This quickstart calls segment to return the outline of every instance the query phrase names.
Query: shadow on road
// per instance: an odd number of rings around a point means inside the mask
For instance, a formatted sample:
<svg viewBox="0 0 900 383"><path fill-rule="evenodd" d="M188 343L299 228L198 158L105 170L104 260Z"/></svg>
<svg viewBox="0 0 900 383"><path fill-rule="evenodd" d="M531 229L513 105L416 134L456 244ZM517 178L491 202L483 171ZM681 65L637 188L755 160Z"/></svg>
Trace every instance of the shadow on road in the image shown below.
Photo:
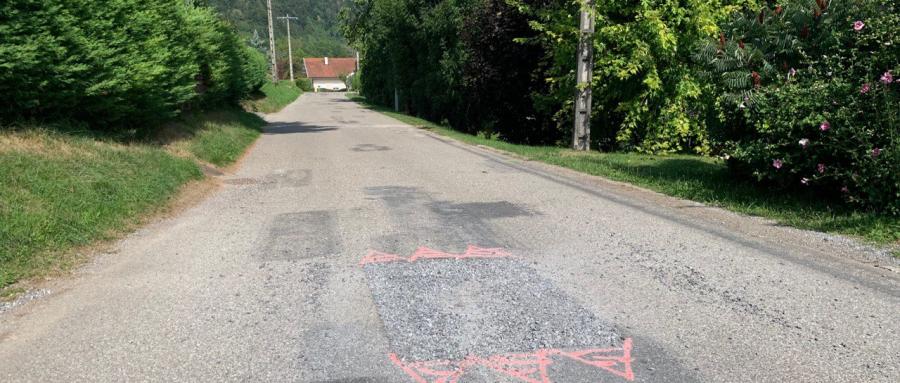
<svg viewBox="0 0 900 383"><path fill-rule="evenodd" d="M334 98L328 100L329 102L340 103L355 103L355 101L354 101L349 98Z"/></svg>
<svg viewBox="0 0 900 383"><path fill-rule="evenodd" d="M280 134L303 133L316 133L336 130L336 127L306 124L296 122L291 122L287 123L274 123L269 125L264 128L264 134Z"/></svg>

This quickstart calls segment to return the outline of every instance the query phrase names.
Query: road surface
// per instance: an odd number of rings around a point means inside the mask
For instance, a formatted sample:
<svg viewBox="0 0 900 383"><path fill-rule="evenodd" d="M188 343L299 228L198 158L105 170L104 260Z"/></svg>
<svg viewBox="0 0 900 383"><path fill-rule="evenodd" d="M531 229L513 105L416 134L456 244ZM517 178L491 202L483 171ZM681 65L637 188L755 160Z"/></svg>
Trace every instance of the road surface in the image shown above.
<svg viewBox="0 0 900 383"><path fill-rule="evenodd" d="M784 228L586 176L512 158L436 136L365 109L337 94L307 94L281 112L269 116L270 126L234 174L223 176L221 190L178 216L144 227L68 280L51 285L47 296L0 314L0 380L5 382L140 381L457 382L900 382L900 279L896 272L834 254L851 246L825 236Z"/></svg>

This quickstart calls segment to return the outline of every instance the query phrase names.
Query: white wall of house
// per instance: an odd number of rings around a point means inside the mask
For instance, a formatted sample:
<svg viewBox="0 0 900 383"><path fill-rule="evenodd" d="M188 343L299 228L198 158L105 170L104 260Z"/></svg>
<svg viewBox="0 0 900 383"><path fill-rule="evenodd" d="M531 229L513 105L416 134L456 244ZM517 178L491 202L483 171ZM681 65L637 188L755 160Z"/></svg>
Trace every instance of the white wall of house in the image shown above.
<svg viewBox="0 0 900 383"><path fill-rule="evenodd" d="M341 79L337 78L316 78L312 80L314 91L318 92L319 89L330 90L346 90L347 86Z"/></svg>

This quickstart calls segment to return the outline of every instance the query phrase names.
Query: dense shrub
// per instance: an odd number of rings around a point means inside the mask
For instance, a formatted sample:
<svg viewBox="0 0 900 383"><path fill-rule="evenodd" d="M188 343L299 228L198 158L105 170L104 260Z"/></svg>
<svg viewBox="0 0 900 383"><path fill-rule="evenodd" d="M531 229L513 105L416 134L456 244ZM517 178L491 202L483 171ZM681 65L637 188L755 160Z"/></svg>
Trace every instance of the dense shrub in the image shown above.
<svg viewBox="0 0 900 383"><path fill-rule="evenodd" d="M138 126L177 115L183 108L239 99L265 82L265 60L260 54L245 47L233 30L212 11L173 0L14 0L0 3L0 92L5 98L0 113L3 120L19 118L53 119L60 118L85 120L98 127Z"/></svg>
<svg viewBox="0 0 900 383"><path fill-rule="evenodd" d="M352 90L357 91L360 89L361 85L361 80L360 80L362 72L358 70L350 77L349 82L349 84L348 84L351 88Z"/></svg>
<svg viewBox="0 0 900 383"><path fill-rule="evenodd" d="M312 82L312 80L308 78L300 78L296 80L296 86L305 92L313 91Z"/></svg>
<svg viewBox="0 0 900 383"><path fill-rule="evenodd" d="M714 133L723 140L730 164L737 173L778 187L812 189L824 198L839 197L863 207L900 214L900 86L894 75L900 73L900 18L898 5L872 0L854 0L839 2L819 0L798 0L742 12L723 26L723 34L700 49L696 58L707 66L709 76L717 85L722 124Z"/></svg>

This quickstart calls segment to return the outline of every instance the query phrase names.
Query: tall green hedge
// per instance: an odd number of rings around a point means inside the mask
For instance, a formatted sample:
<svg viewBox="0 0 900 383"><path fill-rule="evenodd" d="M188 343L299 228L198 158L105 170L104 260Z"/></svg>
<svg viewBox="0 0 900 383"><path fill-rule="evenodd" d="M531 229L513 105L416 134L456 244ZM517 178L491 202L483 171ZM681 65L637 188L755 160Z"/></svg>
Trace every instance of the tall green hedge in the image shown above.
<svg viewBox="0 0 900 383"><path fill-rule="evenodd" d="M343 13L343 30L350 43L359 49L361 54L360 91L367 99L382 105L394 105L395 90L400 108L410 113L436 121L445 121L458 130L495 136L509 141L534 144L554 144L562 137L553 116L557 112L556 100L545 96L549 86L540 74L545 55L543 48L536 44L522 44L516 39L534 37L537 33L530 27L528 16L504 0L445 0L426 2L415 0L356 0Z"/></svg>
<svg viewBox="0 0 900 383"><path fill-rule="evenodd" d="M209 8L192 6L181 0L11 0L0 3L0 93L4 98L0 113L3 120L24 119L69 119L84 120L96 127L116 128L124 126L135 127L171 118L183 110L226 101L235 101L261 86L265 80L266 63L262 54L246 46L233 29Z"/></svg>

